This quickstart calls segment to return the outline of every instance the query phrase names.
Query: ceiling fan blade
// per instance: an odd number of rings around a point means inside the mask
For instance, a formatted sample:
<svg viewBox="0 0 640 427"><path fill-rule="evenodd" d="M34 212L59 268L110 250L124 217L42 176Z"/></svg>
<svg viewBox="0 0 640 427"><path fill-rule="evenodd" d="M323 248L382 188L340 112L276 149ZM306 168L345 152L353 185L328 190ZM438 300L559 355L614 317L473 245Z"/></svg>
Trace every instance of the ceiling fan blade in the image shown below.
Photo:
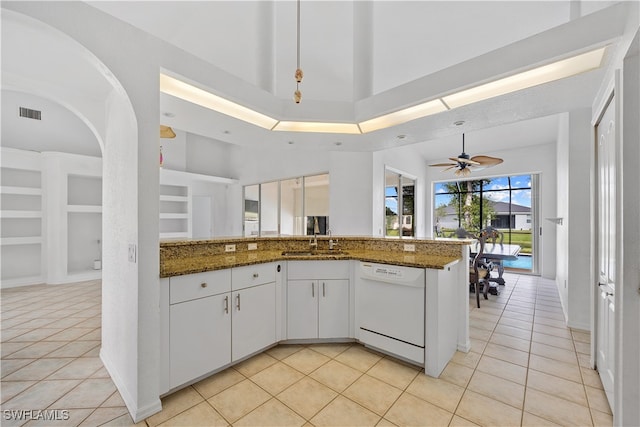
<svg viewBox="0 0 640 427"><path fill-rule="evenodd" d="M489 167L497 165L503 162L503 159L483 155L473 156L472 160L478 163L476 164L485 167Z"/></svg>
<svg viewBox="0 0 640 427"><path fill-rule="evenodd" d="M428 166L435 167L442 167L457 166L457 162L455 163L444 163L432 164Z"/></svg>
<svg viewBox="0 0 640 427"><path fill-rule="evenodd" d="M177 136L176 135L172 128L168 126L160 125L160 137L163 138L174 138Z"/></svg>
<svg viewBox="0 0 640 427"><path fill-rule="evenodd" d="M444 170L443 168L443 172L445 172L458 167L457 165L452 165L448 167L447 166Z"/></svg>
<svg viewBox="0 0 640 427"><path fill-rule="evenodd" d="M457 158L448 158L451 160L456 162L457 163L464 163L470 165L475 165L479 164L478 162L472 159L468 159L463 157L459 157Z"/></svg>

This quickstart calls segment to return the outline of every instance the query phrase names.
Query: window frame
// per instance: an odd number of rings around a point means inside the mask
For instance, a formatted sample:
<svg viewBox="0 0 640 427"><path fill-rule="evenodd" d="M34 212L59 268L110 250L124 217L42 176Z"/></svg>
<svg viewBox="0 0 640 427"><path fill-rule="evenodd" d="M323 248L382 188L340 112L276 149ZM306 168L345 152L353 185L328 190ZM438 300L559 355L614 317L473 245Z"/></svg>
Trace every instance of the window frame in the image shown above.
<svg viewBox="0 0 640 427"><path fill-rule="evenodd" d="M407 173L395 168L385 165L384 174L383 197L383 215L384 233L383 237L387 238L410 239L415 239L417 230L416 199L418 184L418 180L416 176ZM391 174L397 175L397 186L396 188L397 196L398 236L388 234L389 229L387 226L387 188L389 187L387 183L387 176ZM405 180L413 182L413 200L410 226L411 224L411 234L405 235L403 229L405 216L404 209L404 195Z"/></svg>

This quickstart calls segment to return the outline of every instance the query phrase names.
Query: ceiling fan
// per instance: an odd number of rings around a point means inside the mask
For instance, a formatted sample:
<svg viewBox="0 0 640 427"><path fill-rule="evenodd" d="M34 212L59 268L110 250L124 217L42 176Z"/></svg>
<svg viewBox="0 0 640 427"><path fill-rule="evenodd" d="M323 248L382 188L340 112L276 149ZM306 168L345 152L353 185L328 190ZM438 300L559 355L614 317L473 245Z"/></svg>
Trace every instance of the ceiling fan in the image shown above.
<svg viewBox="0 0 640 427"><path fill-rule="evenodd" d="M428 165L432 167L445 167L444 171L456 169L455 175L465 177L471 173L471 170L480 170L485 168L494 166L503 162L503 159L484 155L479 155L471 157L465 153L464 134L462 134L462 153L455 158L448 158L452 162L434 164Z"/></svg>

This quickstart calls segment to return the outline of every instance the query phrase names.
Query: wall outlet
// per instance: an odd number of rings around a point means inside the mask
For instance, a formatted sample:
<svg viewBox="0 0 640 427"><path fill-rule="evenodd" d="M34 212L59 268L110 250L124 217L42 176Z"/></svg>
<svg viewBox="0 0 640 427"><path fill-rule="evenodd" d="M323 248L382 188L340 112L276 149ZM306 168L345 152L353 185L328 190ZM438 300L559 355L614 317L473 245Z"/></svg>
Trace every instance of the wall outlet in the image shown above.
<svg viewBox="0 0 640 427"><path fill-rule="evenodd" d="M415 251L415 244L404 244L404 251L416 252Z"/></svg>
<svg viewBox="0 0 640 427"><path fill-rule="evenodd" d="M258 243L248 243L248 250L257 250L258 245L256 244Z"/></svg>
<svg viewBox="0 0 640 427"><path fill-rule="evenodd" d="M229 245L225 245L225 252L235 252L236 250L236 245L234 244L227 244Z"/></svg>
<svg viewBox="0 0 640 427"><path fill-rule="evenodd" d="M128 247L128 261L132 263L136 263L137 255L137 249L135 244L129 244Z"/></svg>

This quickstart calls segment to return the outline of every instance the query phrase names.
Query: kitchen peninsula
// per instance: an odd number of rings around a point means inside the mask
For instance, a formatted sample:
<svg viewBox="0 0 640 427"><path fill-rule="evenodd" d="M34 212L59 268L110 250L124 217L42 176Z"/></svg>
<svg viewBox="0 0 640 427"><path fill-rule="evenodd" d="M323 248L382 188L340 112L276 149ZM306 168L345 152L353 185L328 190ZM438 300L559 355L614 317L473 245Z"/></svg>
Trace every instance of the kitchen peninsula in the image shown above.
<svg viewBox="0 0 640 427"><path fill-rule="evenodd" d="M469 351L468 321L468 242L419 239L404 240L353 236L312 236L225 239L161 241L160 249L162 360L161 394L166 394L221 370L279 343L355 341L422 367L427 375L438 377L456 350Z"/></svg>

